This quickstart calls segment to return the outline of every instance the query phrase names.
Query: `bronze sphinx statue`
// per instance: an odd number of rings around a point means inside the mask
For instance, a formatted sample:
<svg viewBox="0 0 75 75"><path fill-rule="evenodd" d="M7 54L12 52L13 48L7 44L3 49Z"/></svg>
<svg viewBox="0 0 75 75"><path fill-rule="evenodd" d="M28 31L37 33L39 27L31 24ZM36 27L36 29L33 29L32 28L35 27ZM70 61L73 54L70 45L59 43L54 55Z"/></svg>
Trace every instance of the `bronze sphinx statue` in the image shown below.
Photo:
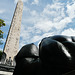
<svg viewBox="0 0 75 75"><path fill-rule="evenodd" d="M13 75L63 75L75 69L75 37L69 36L57 35L55 36L47 37L43 39L42 40L39 45L39 49L33 44L34 43L30 44L23 46L16 56L15 61L16 59L16 65Z"/></svg>

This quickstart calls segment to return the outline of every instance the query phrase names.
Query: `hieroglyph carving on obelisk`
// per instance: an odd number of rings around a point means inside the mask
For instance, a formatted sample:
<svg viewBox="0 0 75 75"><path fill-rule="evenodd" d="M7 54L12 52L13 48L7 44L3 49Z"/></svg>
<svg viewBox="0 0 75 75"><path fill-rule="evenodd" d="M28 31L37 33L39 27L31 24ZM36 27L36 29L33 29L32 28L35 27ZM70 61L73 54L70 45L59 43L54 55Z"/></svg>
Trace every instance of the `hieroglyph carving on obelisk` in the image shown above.
<svg viewBox="0 0 75 75"><path fill-rule="evenodd" d="M3 50L6 55L6 61L10 60L10 58L13 62L14 57L17 53L19 48L19 42L20 36L21 22L23 9L23 2L20 0L19 0L16 6L16 7L12 20L10 28L8 34L4 48L4 50Z"/></svg>

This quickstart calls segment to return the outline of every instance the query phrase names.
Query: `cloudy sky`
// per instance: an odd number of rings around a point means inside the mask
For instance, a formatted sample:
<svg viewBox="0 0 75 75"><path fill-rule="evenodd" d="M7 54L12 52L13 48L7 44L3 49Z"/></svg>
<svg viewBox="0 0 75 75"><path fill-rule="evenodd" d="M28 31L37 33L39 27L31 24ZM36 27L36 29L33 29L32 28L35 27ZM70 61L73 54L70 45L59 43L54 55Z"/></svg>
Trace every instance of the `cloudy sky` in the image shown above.
<svg viewBox="0 0 75 75"><path fill-rule="evenodd" d="M38 46L39 43L42 38L54 35L62 35L75 36L75 0L23 0L24 5L23 8L23 12L22 21L21 30L20 41L20 45L19 50L23 45L31 43L35 43ZM15 10L16 4L18 0L0 0L0 19L1 19L5 20L6 26L1 29L4 31L4 39L2 39L3 43L3 45L0 45L0 49L3 49L6 39L8 32L10 26L14 11Z"/></svg>

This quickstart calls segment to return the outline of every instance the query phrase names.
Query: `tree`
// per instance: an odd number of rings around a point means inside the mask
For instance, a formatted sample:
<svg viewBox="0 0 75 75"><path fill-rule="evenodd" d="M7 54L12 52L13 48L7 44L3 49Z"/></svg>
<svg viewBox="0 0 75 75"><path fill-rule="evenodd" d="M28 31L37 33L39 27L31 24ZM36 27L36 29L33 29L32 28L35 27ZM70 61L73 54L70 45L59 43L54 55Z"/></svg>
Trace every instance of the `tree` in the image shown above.
<svg viewBox="0 0 75 75"><path fill-rule="evenodd" d="M5 26L7 24L4 23L5 21L1 19L0 20L0 38L3 38L3 30L2 32L1 27ZM0 41L0 46L2 43L0 39Z"/></svg>

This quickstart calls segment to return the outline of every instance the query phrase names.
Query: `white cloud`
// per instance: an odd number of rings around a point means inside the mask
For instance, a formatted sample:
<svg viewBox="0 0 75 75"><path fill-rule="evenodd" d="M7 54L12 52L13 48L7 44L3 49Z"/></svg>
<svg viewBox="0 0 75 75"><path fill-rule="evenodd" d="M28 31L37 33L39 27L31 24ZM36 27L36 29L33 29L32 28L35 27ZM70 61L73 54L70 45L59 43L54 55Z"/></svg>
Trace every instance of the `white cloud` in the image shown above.
<svg viewBox="0 0 75 75"><path fill-rule="evenodd" d="M35 35L31 40L31 42L35 42L34 43L38 41L41 41L43 38L48 37L53 35L53 33L46 33L42 35Z"/></svg>
<svg viewBox="0 0 75 75"><path fill-rule="evenodd" d="M38 16L38 14L34 9L31 13L32 16Z"/></svg>
<svg viewBox="0 0 75 75"><path fill-rule="evenodd" d="M24 28L28 28L24 25L22 25L21 28L21 32L20 37L21 35L22 39L26 40L29 39L30 35L29 32L30 31Z"/></svg>
<svg viewBox="0 0 75 75"><path fill-rule="evenodd" d="M74 2L75 2L75 0L71 0Z"/></svg>
<svg viewBox="0 0 75 75"><path fill-rule="evenodd" d="M39 42L42 38L58 34L60 33L63 35L74 35L75 31L75 29L70 29L72 28L63 31L62 34L61 32L64 28L68 26L68 24L72 22L72 21L75 17L74 14L75 16L74 12L75 12L74 6L75 8L75 4L73 2L71 5L69 4L66 5L62 3L56 2L54 2L54 3L50 5L51 4L46 5L45 8L44 7L42 12L35 11L37 10L32 10L28 8L27 9L29 16L30 17L25 18L24 22L27 23L27 27L26 25L22 25L21 34L21 38L22 38L20 42L20 47L24 45L25 44ZM66 15L67 13L68 15L68 16ZM72 13L71 11L72 8ZM33 24L31 25L28 24ZM66 8L68 9L65 9Z"/></svg>
<svg viewBox="0 0 75 75"><path fill-rule="evenodd" d="M29 0L22 0L23 2L27 2Z"/></svg>
<svg viewBox="0 0 75 75"><path fill-rule="evenodd" d="M43 16L49 17L49 15L51 19L54 20L54 18L56 18L60 19L60 20L65 17L64 8L64 4L59 3L55 3L51 5L49 4L45 7L42 13ZM59 17L60 17L61 18L59 18Z"/></svg>
<svg viewBox="0 0 75 75"><path fill-rule="evenodd" d="M37 28L44 32L48 32L53 26L53 23L52 22L48 20L42 19L43 20L38 20L40 21L35 24L36 30Z"/></svg>
<svg viewBox="0 0 75 75"><path fill-rule="evenodd" d="M6 10L0 10L0 14L3 14L5 11Z"/></svg>
<svg viewBox="0 0 75 75"><path fill-rule="evenodd" d="M48 37L53 35L53 33L48 33L50 32L46 33L42 35L36 35L27 37L26 34L27 34L26 32L24 36L24 33L23 36L20 36L24 38L20 41L20 44L19 49L22 49L20 48L26 44L39 42L38 43L37 45L39 45L39 43L43 38Z"/></svg>
<svg viewBox="0 0 75 75"><path fill-rule="evenodd" d="M47 4L49 5L46 6L41 14L42 17L38 19L40 20L37 22L36 21L35 27L38 28L39 31L39 29L44 32L48 32L54 28L57 30L59 30L57 29L61 30L65 27L66 27L67 24L73 21L72 20L71 18L66 16L65 13L64 8L65 10L64 5L64 4L59 3L55 3L51 5Z"/></svg>
<svg viewBox="0 0 75 75"><path fill-rule="evenodd" d="M33 24L34 26L34 22L35 23L39 20L40 16L36 10L30 10L28 7L27 9L23 9L25 10L24 13L29 13L28 14L28 17L26 19L24 16L23 21L23 22ZM23 14L25 15L27 14Z"/></svg>
<svg viewBox="0 0 75 75"><path fill-rule="evenodd" d="M23 11L26 11L24 12L29 11L30 13L30 9L28 7L24 6L23 7Z"/></svg>
<svg viewBox="0 0 75 75"><path fill-rule="evenodd" d="M60 29L61 30L64 29L67 26L67 24L71 23L73 18L74 19L75 18L74 14L75 15L75 9L74 8L75 7L75 4L73 4L70 6L70 8L68 6L66 6L67 7L67 10L65 10L64 4L58 2L58 3L54 3L55 4L49 5L49 4L44 9L41 15L42 15L42 20L41 21L39 20L39 22L34 25L41 30L45 31L46 32L50 31L52 28L55 28L57 30ZM65 11L67 11L69 15L69 16L66 16L66 14ZM71 12L71 9L72 9L72 12ZM71 13L73 13L71 14ZM71 13L70 12L71 12ZM71 16L70 16L71 15ZM47 19L46 18L47 18ZM46 19L46 20L45 20Z"/></svg>
<svg viewBox="0 0 75 75"><path fill-rule="evenodd" d="M37 5L38 5L39 1L40 0L35 0L31 3Z"/></svg>
<svg viewBox="0 0 75 75"><path fill-rule="evenodd" d="M65 30L60 34L64 35L69 36L75 36L75 29L70 28Z"/></svg>
<svg viewBox="0 0 75 75"><path fill-rule="evenodd" d="M68 16L73 19L74 17L75 19L75 2L72 4L67 4L67 9L66 13L68 13Z"/></svg>
<svg viewBox="0 0 75 75"><path fill-rule="evenodd" d="M53 3L56 3L60 1L61 0L53 0Z"/></svg>

